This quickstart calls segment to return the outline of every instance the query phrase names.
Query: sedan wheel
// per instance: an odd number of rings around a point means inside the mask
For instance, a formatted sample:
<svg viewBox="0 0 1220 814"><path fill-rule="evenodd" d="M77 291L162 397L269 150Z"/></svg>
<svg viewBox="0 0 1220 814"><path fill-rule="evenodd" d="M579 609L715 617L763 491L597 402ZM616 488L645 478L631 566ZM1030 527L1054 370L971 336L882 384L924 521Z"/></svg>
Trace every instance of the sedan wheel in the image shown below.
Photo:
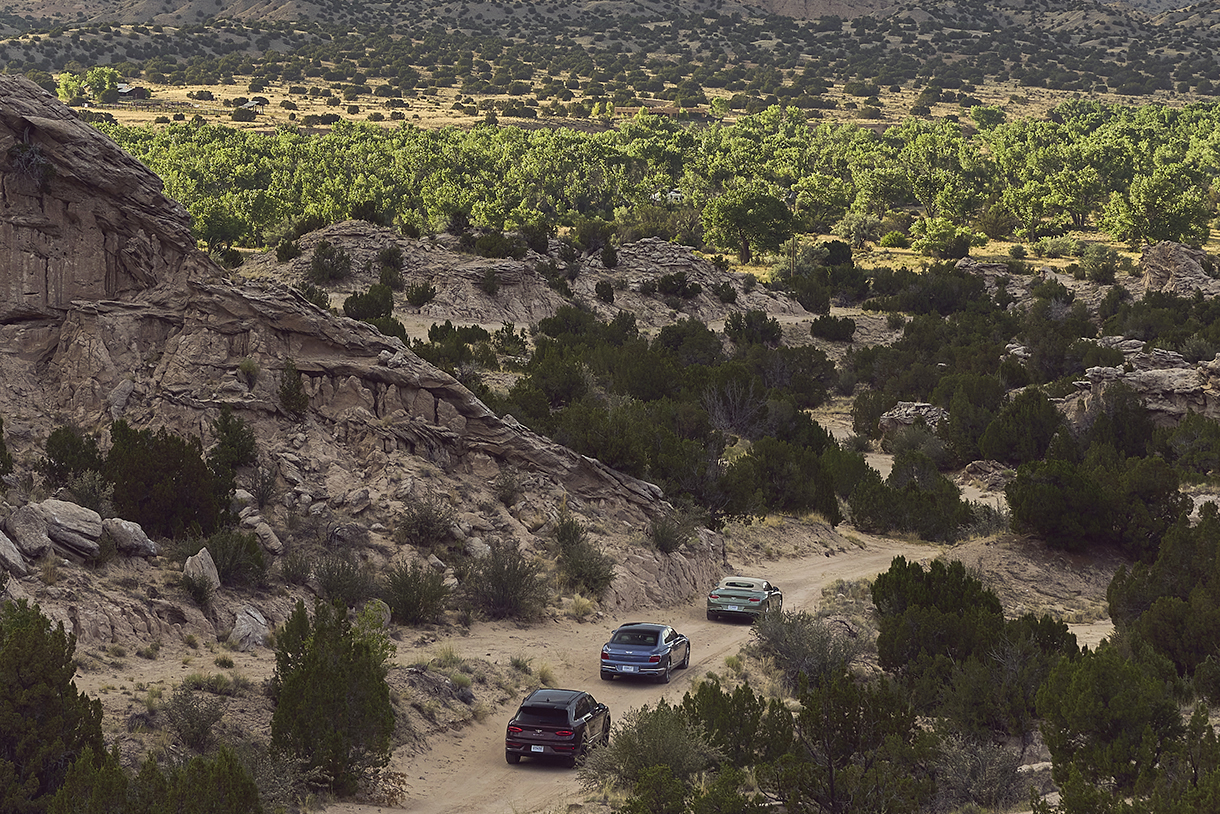
<svg viewBox="0 0 1220 814"><path fill-rule="evenodd" d="M690 648L689 644L688 644L683 660L679 666L680 669L684 669L688 668L690 660Z"/></svg>
<svg viewBox="0 0 1220 814"><path fill-rule="evenodd" d="M600 671L600 676L602 680L606 681L610 681L613 679L613 675L606 671Z"/></svg>
<svg viewBox="0 0 1220 814"><path fill-rule="evenodd" d="M664 670L657 678L658 683L665 684L670 683L673 669L672 658L666 665Z"/></svg>
<svg viewBox="0 0 1220 814"><path fill-rule="evenodd" d="M719 618L715 613L710 610L706 612L707 619L710 621L715 621Z"/></svg>
<svg viewBox="0 0 1220 814"><path fill-rule="evenodd" d="M521 755L513 753L510 752L506 752L505 757L507 763L515 765L520 763Z"/></svg>

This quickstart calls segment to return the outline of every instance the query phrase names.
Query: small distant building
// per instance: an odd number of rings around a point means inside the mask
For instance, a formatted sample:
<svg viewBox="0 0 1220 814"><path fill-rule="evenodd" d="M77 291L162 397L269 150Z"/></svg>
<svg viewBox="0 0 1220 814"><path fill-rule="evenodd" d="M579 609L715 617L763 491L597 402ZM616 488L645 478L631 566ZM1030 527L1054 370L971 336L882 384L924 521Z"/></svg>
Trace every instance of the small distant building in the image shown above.
<svg viewBox="0 0 1220 814"><path fill-rule="evenodd" d="M119 83L116 88L120 99L137 100L141 100L150 98L150 93L147 88L123 83Z"/></svg>

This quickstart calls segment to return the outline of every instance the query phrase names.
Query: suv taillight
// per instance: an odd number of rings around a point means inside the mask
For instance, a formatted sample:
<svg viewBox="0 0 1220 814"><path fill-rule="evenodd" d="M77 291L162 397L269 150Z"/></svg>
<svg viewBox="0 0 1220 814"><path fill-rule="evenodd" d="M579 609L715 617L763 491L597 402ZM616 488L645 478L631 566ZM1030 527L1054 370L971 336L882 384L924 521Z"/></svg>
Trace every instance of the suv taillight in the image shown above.
<svg viewBox="0 0 1220 814"><path fill-rule="evenodd" d="M509 726L507 731L511 734L519 734L523 732L523 728L516 726Z"/></svg>
<svg viewBox="0 0 1220 814"><path fill-rule="evenodd" d="M568 730L559 730L555 732L555 736L564 737L571 737L575 735L574 731Z"/></svg>

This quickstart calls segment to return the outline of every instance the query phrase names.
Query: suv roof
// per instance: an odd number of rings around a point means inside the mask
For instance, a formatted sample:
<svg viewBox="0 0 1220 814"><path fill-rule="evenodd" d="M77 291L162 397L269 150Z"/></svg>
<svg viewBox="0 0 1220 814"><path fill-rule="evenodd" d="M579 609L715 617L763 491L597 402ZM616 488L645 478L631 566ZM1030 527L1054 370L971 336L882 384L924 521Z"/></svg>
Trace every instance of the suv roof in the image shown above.
<svg viewBox="0 0 1220 814"><path fill-rule="evenodd" d="M587 693L583 691L574 690L545 688L534 691L524 699L523 704L529 704L533 706L549 706L559 708L565 708L576 698Z"/></svg>

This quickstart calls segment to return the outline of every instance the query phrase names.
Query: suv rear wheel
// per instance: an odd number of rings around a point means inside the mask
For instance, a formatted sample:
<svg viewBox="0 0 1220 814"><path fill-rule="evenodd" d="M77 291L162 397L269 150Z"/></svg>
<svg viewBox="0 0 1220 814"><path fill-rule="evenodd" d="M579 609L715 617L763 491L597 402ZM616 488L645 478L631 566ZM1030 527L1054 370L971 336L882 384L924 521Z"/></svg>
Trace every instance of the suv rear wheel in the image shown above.
<svg viewBox="0 0 1220 814"><path fill-rule="evenodd" d="M517 754L506 751L505 758L507 763L515 765L520 763L521 756Z"/></svg>

